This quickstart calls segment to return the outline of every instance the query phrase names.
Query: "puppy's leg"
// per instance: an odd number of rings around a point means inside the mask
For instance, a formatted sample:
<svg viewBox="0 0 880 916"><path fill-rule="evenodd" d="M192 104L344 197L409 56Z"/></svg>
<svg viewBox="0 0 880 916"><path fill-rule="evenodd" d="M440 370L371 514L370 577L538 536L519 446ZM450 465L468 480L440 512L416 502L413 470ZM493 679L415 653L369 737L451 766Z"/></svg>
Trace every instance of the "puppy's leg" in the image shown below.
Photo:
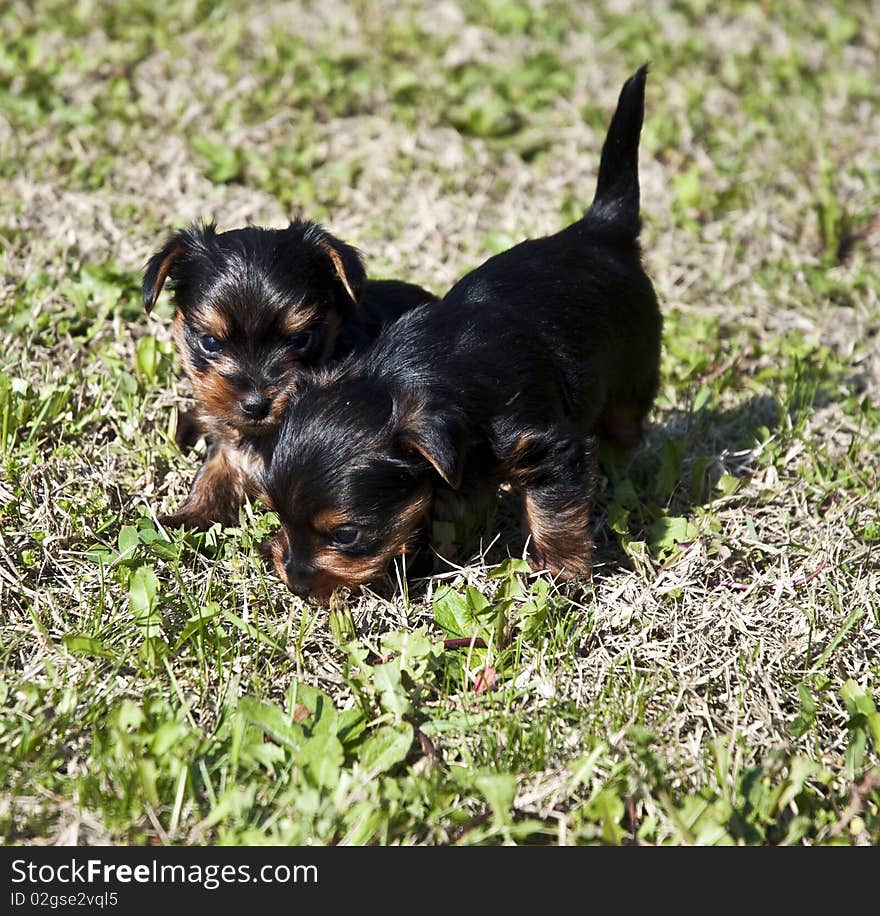
<svg viewBox="0 0 880 916"><path fill-rule="evenodd" d="M640 439L642 431L642 422L645 411L640 405L630 402L615 402L608 404L597 422L595 433L603 440L621 449L628 450L634 448Z"/></svg>
<svg viewBox="0 0 880 916"><path fill-rule="evenodd" d="M526 433L517 440L512 455L514 463L511 469L522 495L524 533L530 537L529 562L534 571L545 570L563 579L591 575L592 544L589 527L589 510L595 482L595 457L596 441L594 437L584 438L565 426L537 432Z"/></svg>
<svg viewBox="0 0 880 916"><path fill-rule="evenodd" d="M192 408L179 414L174 439L175 443L180 451L185 453L193 448L204 433L199 413L198 408Z"/></svg>
<svg viewBox="0 0 880 916"><path fill-rule="evenodd" d="M226 449L222 444L213 443L210 448L205 461L197 474L187 499L177 512L160 518L160 523L169 528L185 527L205 530L217 521L225 526L234 525L238 520L238 510L243 504L246 490L242 474L236 463L230 459Z"/></svg>
<svg viewBox="0 0 880 916"><path fill-rule="evenodd" d="M601 439L623 449L631 449L637 444L641 437L644 418L650 410L655 398L659 383L659 376L656 367L642 372L634 371L628 389L625 393L615 393L611 395L596 424L595 431Z"/></svg>

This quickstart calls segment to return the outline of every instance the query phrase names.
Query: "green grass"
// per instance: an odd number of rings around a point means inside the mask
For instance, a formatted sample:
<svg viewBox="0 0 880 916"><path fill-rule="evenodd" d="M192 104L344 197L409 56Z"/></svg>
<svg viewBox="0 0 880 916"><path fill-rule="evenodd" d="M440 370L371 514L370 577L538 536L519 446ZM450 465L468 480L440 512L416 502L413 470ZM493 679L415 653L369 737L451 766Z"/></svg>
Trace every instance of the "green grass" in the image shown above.
<svg viewBox="0 0 880 916"><path fill-rule="evenodd" d="M694 844L873 844L880 841L880 476L880 276L880 157L874 137L880 32L866 4L655 3L349 3L237 5L184 0L168 4L46 1L0 10L0 696L0 835L5 843ZM317 608L292 597L263 565L257 548L278 522L255 504L232 530L171 536L154 519L181 501L198 461L174 448L175 416L189 398L173 355L167 298L148 319L139 304L140 269L171 226L213 215L223 229L251 222L276 225L300 210L362 249L373 275L406 277L441 291L491 253L579 217L592 194L601 141L622 80L646 59L652 62L641 156L644 252L665 313L662 385L644 442L632 456L605 454L595 508L596 572L592 584L562 587L527 573L511 500L502 493L492 519L437 523L440 575L429 583L399 584ZM482 641L445 649L443 639Z"/></svg>

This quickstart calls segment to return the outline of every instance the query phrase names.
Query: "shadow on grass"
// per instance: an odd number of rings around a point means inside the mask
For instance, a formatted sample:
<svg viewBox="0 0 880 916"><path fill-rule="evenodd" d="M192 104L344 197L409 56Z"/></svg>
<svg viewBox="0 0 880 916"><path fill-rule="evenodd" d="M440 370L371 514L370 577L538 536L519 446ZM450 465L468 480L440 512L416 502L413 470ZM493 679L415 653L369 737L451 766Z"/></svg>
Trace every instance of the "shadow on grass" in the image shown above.
<svg viewBox="0 0 880 916"><path fill-rule="evenodd" d="M608 576L633 566L609 520L624 504L628 510L628 534L633 540L645 542L651 551L657 549L655 524L664 517L690 519L697 508L709 506L719 495L718 488L722 478L747 479L752 472L756 448L779 433L783 414L778 400L768 395L756 395L731 408L702 407L696 410L673 409L665 412L656 423L650 425L639 448L630 456L603 451L600 456L600 471L603 475L594 505L595 576ZM627 497L634 493L638 505L627 504Z"/></svg>
<svg viewBox="0 0 880 916"><path fill-rule="evenodd" d="M743 479L749 475L755 447L780 430L782 412L778 401L768 395L757 395L732 408L721 409L708 406L695 410L669 410L647 428L641 445L628 455L601 446L596 493L592 515L595 577L604 577L632 567L629 559L608 519L618 508L622 490L629 494L630 512L629 535L635 540L651 541L651 525L665 514L689 518L697 507L711 504L722 475ZM410 569L412 576L442 575L460 566L482 563L491 567L510 557L523 557L525 544L521 526L520 498L514 491L502 488L486 506L465 505L457 507L458 516L435 522L431 546ZM414 582L416 593L425 583Z"/></svg>

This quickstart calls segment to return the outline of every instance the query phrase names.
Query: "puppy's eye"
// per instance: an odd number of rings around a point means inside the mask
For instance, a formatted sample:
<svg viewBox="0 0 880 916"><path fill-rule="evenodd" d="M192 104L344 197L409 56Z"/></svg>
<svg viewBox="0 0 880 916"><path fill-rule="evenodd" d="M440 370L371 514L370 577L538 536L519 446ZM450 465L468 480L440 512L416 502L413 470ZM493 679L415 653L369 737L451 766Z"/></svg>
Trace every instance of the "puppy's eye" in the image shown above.
<svg viewBox="0 0 880 916"><path fill-rule="evenodd" d="M208 334L202 334L199 338L199 344L203 351L209 354L216 354L222 350L222 344L217 338Z"/></svg>
<svg viewBox="0 0 880 916"><path fill-rule="evenodd" d="M287 339L288 346L292 349L300 352L306 350L312 339L312 333L309 331L303 331L290 335Z"/></svg>
<svg viewBox="0 0 880 916"><path fill-rule="evenodd" d="M352 548L358 545L361 537L361 531L353 525L343 525L334 529L330 536L333 546L348 549Z"/></svg>

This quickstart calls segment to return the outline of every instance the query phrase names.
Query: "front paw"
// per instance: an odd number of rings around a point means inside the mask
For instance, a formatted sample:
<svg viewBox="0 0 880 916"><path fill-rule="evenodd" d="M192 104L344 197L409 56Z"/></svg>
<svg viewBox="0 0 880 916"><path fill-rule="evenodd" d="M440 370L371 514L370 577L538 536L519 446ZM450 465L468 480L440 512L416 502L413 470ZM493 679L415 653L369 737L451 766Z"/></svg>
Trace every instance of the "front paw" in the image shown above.
<svg viewBox="0 0 880 916"><path fill-rule="evenodd" d="M168 529L180 529L206 531L214 524L218 521L200 513L182 510L176 513L158 516L158 520L162 526Z"/></svg>
<svg viewBox="0 0 880 916"><path fill-rule="evenodd" d="M541 550L532 545L528 551L527 562L534 573L545 572L558 581L568 581L574 579L592 577L592 567L590 555L591 546L589 543L584 545L583 553L575 553L567 555L563 555L547 550Z"/></svg>
<svg viewBox="0 0 880 916"><path fill-rule="evenodd" d="M185 453L193 449L204 433L197 408L192 408L178 415L174 441L180 452Z"/></svg>

